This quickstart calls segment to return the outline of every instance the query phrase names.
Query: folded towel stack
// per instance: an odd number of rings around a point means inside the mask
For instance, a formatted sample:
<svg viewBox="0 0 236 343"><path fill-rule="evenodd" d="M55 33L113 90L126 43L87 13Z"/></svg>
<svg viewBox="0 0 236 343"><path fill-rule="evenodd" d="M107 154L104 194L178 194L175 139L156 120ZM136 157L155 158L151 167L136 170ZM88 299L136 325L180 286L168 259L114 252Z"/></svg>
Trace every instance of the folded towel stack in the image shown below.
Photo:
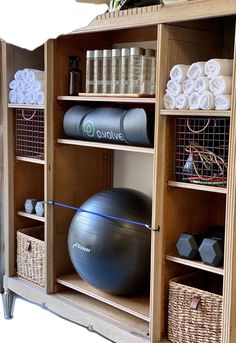
<svg viewBox="0 0 236 343"><path fill-rule="evenodd" d="M44 103L44 71L34 69L24 68L26 69L16 71L14 78L9 84L10 91L9 92L9 102L13 104L23 104L36 105L34 104L43 105Z"/></svg>
<svg viewBox="0 0 236 343"><path fill-rule="evenodd" d="M206 62L196 62L190 65L178 64L173 67L170 72L170 79L167 84L166 93L164 97L164 105L165 109L174 110L174 109L185 110L200 110L198 109L207 110L229 110L231 106L232 72L233 68L233 60L227 59L212 59Z"/></svg>

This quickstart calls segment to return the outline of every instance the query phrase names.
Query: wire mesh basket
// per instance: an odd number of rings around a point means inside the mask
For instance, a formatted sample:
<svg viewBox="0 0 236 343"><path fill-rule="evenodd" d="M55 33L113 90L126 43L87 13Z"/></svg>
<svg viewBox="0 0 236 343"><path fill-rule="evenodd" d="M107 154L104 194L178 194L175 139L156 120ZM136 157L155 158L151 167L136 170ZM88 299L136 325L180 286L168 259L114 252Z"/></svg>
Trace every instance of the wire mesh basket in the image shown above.
<svg viewBox="0 0 236 343"><path fill-rule="evenodd" d="M226 187L227 183L228 150L229 140L229 127L230 123L229 118L216 117L218 118L186 117L188 118L176 118L175 125L175 176L177 181L188 182L198 184Z"/></svg>
<svg viewBox="0 0 236 343"><path fill-rule="evenodd" d="M16 155L19 156L31 158L44 159L44 111L36 109L16 109L16 117L15 130L16 134L15 141L15 147Z"/></svg>

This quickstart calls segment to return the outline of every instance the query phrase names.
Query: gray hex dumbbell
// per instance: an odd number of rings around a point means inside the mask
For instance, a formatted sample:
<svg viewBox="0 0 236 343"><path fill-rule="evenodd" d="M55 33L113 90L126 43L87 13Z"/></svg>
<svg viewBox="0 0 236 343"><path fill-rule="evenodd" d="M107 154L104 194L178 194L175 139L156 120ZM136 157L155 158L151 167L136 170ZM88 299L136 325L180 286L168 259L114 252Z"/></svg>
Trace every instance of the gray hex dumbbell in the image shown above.
<svg viewBox="0 0 236 343"><path fill-rule="evenodd" d="M39 201L36 203L35 210L37 215L41 217L44 217L44 201Z"/></svg>
<svg viewBox="0 0 236 343"><path fill-rule="evenodd" d="M204 263L213 266L217 267L218 266L222 263L224 252L223 254L224 248L224 240L221 238L216 237L212 237L210 238L205 238L202 242L199 248L199 253L201 258Z"/></svg>
<svg viewBox="0 0 236 343"><path fill-rule="evenodd" d="M35 208L37 201L36 199L26 199L24 206L26 213L32 214L35 213Z"/></svg>
<svg viewBox="0 0 236 343"><path fill-rule="evenodd" d="M178 239L176 244L176 248L180 257L191 260L195 259L199 257L199 253L198 249L201 241L201 239L200 235L194 233L190 233L186 232L187 233L181 233Z"/></svg>

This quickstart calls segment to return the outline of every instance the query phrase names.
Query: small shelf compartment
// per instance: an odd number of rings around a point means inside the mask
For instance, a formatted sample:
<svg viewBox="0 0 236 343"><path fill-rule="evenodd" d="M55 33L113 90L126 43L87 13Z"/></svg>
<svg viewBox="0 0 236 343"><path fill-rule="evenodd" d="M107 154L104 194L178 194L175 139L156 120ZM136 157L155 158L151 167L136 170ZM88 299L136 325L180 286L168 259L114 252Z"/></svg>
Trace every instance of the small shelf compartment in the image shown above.
<svg viewBox="0 0 236 343"><path fill-rule="evenodd" d="M102 302L112 306L130 314L134 316L144 320L144 321L149 322L150 318L149 317L149 297L144 295L132 296L127 297L115 296L107 294L98 290L91 286L80 278L78 274L74 273L70 274L66 274L61 276L56 279L58 283L67 287L75 290L79 292L87 295Z"/></svg>
<svg viewBox="0 0 236 343"><path fill-rule="evenodd" d="M41 217L35 214L31 214L27 213L23 210L19 210L18 212L17 210L17 215L28 218L43 222L45 222L45 217Z"/></svg>
<svg viewBox="0 0 236 343"><path fill-rule="evenodd" d="M154 150L153 148L149 148L137 146L133 146L116 144L104 143L88 141L77 140L69 139L57 139L57 143L61 144L74 145L87 147L104 149L115 150L127 151L134 152L145 153L150 154L154 154Z"/></svg>
<svg viewBox="0 0 236 343"><path fill-rule="evenodd" d="M222 267L214 267L203 263L203 262L184 259L180 257L175 254L171 254L173 255L166 255L166 260L169 261L179 264L202 270L221 275L224 275L224 271Z"/></svg>

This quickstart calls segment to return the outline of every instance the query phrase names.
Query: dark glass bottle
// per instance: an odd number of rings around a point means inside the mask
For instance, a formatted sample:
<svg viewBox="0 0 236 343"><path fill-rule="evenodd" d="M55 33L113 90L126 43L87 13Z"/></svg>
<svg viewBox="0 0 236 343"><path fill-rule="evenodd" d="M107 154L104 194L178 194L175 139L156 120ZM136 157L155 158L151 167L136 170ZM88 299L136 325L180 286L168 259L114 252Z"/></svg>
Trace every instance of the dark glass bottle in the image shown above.
<svg viewBox="0 0 236 343"><path fill-rule="evenodd" d="M80 69L79 68L79 63L80 59L79 56L69 56L69 95L78 95L79 92L81 92L82 80L82 74Z"/></svg>

